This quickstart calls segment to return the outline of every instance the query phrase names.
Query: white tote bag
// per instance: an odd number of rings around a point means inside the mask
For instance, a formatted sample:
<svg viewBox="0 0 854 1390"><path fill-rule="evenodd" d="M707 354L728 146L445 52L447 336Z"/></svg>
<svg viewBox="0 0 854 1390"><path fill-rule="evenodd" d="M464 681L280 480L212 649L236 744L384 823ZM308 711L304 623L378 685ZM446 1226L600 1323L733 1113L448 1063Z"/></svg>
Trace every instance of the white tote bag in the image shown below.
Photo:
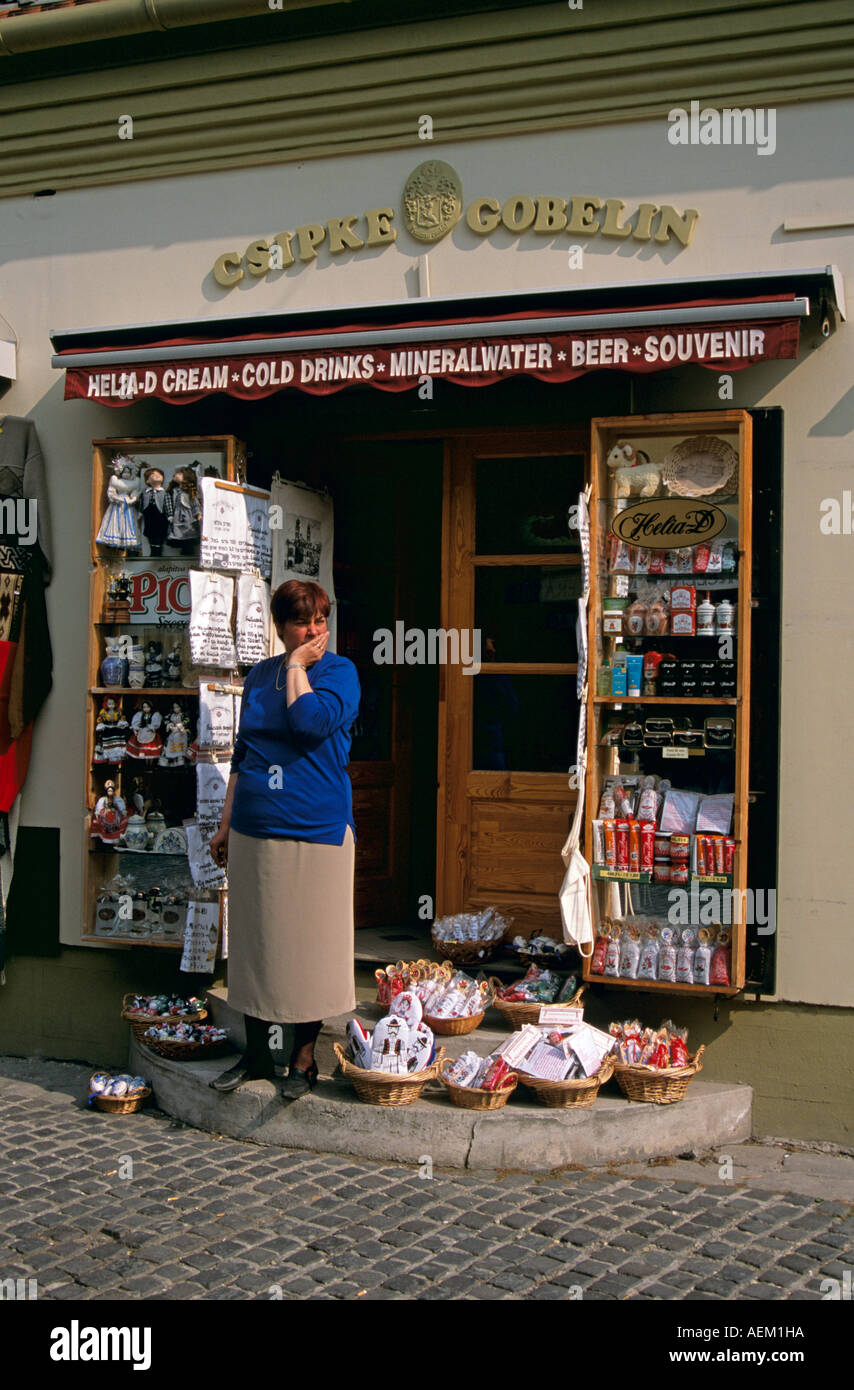
<svg viewBox="0 0 854 1390"><path fill-rule="evenodd" d="M584 783L586 757L582 759L579 778L580 788L571 830L561 853L566 870L559 896L564 941L577 949L584 959L592 956L595 936L594 925L597 915L596 896L592 889L590 867L580 850L579 845L584 806Z"/></svg>

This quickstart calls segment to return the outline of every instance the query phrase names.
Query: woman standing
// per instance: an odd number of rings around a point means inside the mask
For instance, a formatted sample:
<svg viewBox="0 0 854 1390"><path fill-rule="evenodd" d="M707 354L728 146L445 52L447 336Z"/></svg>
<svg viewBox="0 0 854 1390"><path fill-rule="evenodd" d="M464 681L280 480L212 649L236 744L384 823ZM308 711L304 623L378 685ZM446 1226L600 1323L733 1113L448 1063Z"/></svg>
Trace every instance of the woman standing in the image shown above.
<svg viewBox="0 0 854 1390"><path fill-rule="evenodd" d="M252 666L243 687L240 724L221 823L209 846L214 859L229 866L229 1002L246 1016L247 1051L237 1064L210 1085L227 1092L249 1079L274 1077L269 1031L273 1023L295 1024L294 1046L282 1096L293 1100L313 1088L318 1075L313 1050L324 1019L354 1009L353 887L355 842L351 786L347 773L352 725L358 713L360 688L353 662L327 651L330 600L319 584L292 580L280 586L271 600L271 616L286 653Z"/></svg>

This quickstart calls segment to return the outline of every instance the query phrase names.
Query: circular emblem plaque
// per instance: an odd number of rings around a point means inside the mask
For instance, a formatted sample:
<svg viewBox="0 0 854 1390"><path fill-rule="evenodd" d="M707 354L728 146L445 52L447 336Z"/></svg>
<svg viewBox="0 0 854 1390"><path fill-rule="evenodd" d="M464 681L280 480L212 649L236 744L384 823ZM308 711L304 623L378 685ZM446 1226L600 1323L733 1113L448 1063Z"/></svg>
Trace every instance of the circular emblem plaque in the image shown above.
<svg viewBox="0 0 854 1390"><path fill-rule="evenodd" d="M462 183L456 171L442 160L429 160L418 166L408 178L403 191L403 210L404 222L411 235L417 240L428 243L436 242L448 233L458 220L462 210Z"/></svg>

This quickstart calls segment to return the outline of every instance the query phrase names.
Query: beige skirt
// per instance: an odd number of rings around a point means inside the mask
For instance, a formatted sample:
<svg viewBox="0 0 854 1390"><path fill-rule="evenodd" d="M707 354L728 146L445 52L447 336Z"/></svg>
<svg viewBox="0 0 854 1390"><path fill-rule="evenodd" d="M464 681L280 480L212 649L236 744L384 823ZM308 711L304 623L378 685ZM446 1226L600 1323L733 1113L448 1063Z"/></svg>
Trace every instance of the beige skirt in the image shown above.
<svg viewBox="0 0 854 1390"><path fill-rule="evenodd" d="M352 832L348 826L342 846L311 843L297 840L247 837L231 829L228 848L229 924L228 1001L238 1011L270 1022L291 1023L324 1020L355 1009L353 900L355 845Z"/></svg>

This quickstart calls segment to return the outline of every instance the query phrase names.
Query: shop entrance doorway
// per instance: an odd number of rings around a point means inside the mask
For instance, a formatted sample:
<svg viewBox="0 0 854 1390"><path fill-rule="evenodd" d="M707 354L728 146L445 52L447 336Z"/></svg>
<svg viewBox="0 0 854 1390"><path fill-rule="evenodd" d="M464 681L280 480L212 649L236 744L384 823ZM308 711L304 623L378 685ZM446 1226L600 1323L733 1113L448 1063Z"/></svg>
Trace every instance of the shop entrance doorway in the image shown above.
<svg viewBox="0 0 854 1390"><path fill-rule="evenodd" d="M443 498L441 627L452 631L481 633L481 671L475 675L461 663L440 666L437 833L437 915L495 904L512 916L519 931L557 933L556 896L563 872L560 854L578 793L569 786L578 728L576 620L581 577L579 534L567 524L587 472L587 436L579 430L490 433L447 441Z"/></svg>

